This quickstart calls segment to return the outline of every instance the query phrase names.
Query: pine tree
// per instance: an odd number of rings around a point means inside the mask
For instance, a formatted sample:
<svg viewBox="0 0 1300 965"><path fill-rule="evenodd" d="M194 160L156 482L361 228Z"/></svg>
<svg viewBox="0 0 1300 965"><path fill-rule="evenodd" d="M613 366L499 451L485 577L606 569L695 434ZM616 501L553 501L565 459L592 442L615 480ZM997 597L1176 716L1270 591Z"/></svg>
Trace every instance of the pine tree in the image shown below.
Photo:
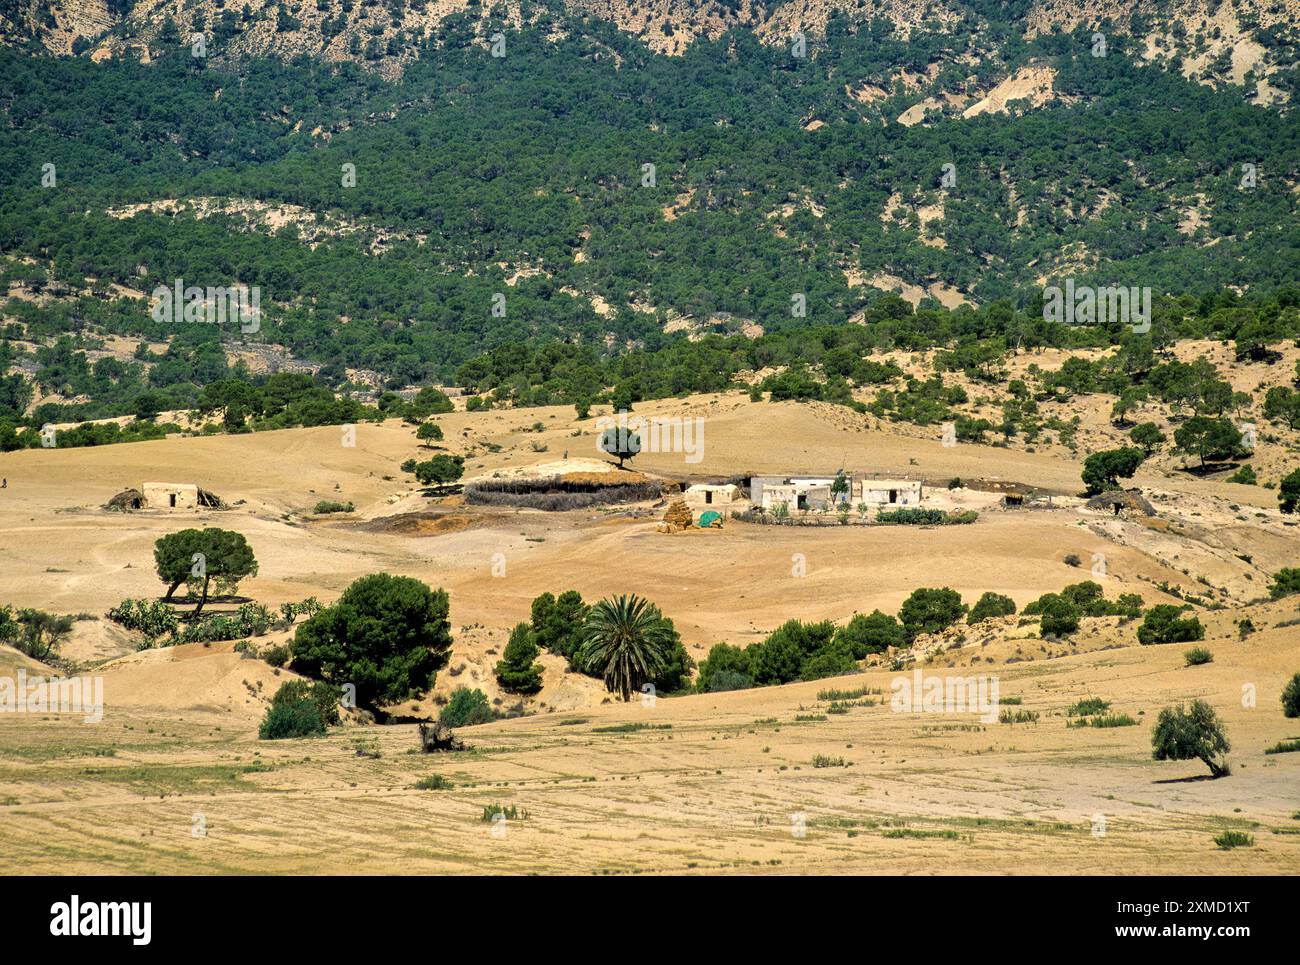
<svg viewBox="0 0 1300 965"><path fill-rule="evenodd" d="M542 688L542 666L535 662L539 652L531 627L526 623L520 623L513 630L501 659L495 668L497 679L502 688L513 693L528 695L537 693Z"/></svg>

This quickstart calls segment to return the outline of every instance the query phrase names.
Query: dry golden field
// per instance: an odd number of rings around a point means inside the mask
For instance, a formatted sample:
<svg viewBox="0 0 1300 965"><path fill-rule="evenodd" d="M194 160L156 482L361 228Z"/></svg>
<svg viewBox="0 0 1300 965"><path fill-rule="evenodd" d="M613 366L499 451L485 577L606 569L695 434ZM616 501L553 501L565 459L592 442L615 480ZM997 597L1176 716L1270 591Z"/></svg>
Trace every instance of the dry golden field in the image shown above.
<svg viewBox="0 0 1300 965"><path fill-rule="evenodd" d="M357 427L355 448L343 446L338 426L0 455L0 602L98 618L81 620L63 655L104 680L105 719L0 714L0 870L9 873L683 873L1295 873L1300 870L1300 753L1265 755L1265 747L1300 736L1300 723L1283 718L1278 694L1300 665L1300 598L1267 600L1269 574L1300 561L1300 531L1277 513L1274 492L1155 470L1135 477L1159 511L1149 522L1089 512L1077 498L1079 462L1065 454L958 445L904 435L848 410L818 405L754 404L732 394L644 404L638 413L706 417L705 459L694 466L671 454L642 454L634 468L673 478L848 468L1027 483L1058 494L1051 510L1005 511L971 489L935 496L982 510L973 526L778 528L729 521L721 530L657 533L662 505L548 513L427 500L396 467L418 451L412 429L396 422ZM587 600L630 591L649 597L671 618L697 661L716 643L752 644L790 618L845 621L856 612L893 611L916 586L952 586L968 603L992 589L1020 605L1089 576L1086 560L1104 554L1106 596L1136 591L1150 604L1175 601L1158 584L1220 601L1224 609L1201 611L1214 663L1187 669L1181 645L1138 647L1134 625L1098 617L1067 643L1043 641L1012 618L928 641L916 665L926 674L991 675L1039 721L1019 724L890 710L892 672L879 659L862 675L746 691L609 704L602 686L545 655L545 686L519 718L462 730L468 753L418 755L414 725L344 726L317 740L257 741L257 724L275 687L292 675L217 643L135 652L136 640L102 615L125 597L158 597L151 547L160 534L204 523L244 532L261 566L239 593L271 606L315 595L328 604L356 577L383 570L448 589L455 648L433 694L403 711L427 716L453 687L468 683L499 697L491 669L510 630L540 592L578 589ZM440 416L450 451L467 454L467 477L595 456L595 420L576 422L569 407ZM1160 708L1199 696L1217 708L1232 742L1232 776L1210 781L1202 764L1152 761L1150 731ZM116 492L147 480L195 482L231 504L225 511L109 513L99 507ZM1139 720L1131 727L1068 729L1066 707L1092 695ZM1222 852L1211 839L1226 827L1251 831L1255 846ZM356 513L316 519L309 510L321 498L354 502ZM0 674L50 672L5 648ZM482 821L484 807L500 803L522 812L502 827ZM830 713L825 690L875 690ZM449 790L416 790L412 784L438 774ZM1259 631L1242 638L1236 622L1247 617Z"/></svg>

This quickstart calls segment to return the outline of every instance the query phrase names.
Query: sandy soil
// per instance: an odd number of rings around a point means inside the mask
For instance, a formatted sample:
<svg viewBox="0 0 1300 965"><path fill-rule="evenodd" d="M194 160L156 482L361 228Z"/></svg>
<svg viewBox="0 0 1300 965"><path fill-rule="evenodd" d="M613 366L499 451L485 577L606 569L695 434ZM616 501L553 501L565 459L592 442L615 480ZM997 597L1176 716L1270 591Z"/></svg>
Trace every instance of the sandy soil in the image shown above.
<svg viewBox="0 0 1300 965"><path fill-rule="evenodd" d="M667 535L655 531L662 505L548 513L427 500L396 467L418 449L410 426L360 425L349 448L337 427L63 450L31 450L0 456L0 601L84 615L64 655L105 680L105 721L91 726L74 717L0 714L0 871L425 873L430 871L1076 873L1293 873L1300 869L1300 755L1262 753L1300 728L1280 715L1278 693L1300 664L1298 603L1265 600L1269 573L1300 562L1295 531L1276 512L1273 493L1156 471L1136 478L1160 511L1154 522L1088 512L1077 498L1079 461L1062 453L943 445L831 406L753 404L739 394L647 403L636 414L705 418L704 459L688 464L681 453L642 453L634 469L680 480L762 472L832 473L839 466L926 478L1015 481L1058 493L1051 510L1004 511L975 488L938 495L984 509L975 525L937 528L726 526ZM1107 596L1137 591L1150 603L1173 600L1157 584L1221 601L1225 609L1202 612L1214 663L1185 669L1181 646L1136 647L1134 625L1095 619L1068 643L1044 641L1011 619L934 639L923 672L990 675L1040 717L1036 724L999 724L968 716L891 712L888 668L832 681L622 705L606 703L602 687L544 656L546 685L521 718L465 730L472 752L435 758L415 754L414 726L346 726L317 741L257 742L256 725L274 688L292 676L217 643L135 653L136 639L101 617L124 597L158 596L151 549L157 536L190 525L218 525L245 533L261 566L239 593L270 606L315 595L328 604L356 577L381 570L417 577L451 592L455 651L433 694L410 709L422 714L462 683L501 699L491 671L510 629L540 592L577 588L587 599L634 590L659 603L698 660L718 641L750 644L789 618L846 620L855 612L894 611L915 586L953 586L969 602L991 589L1020 603L1088 577L1089 559L1105 557ZM597 419L576 422L571 408L441 415L446 450L466 455L468 477L596 458ZM1149 730L1160 707L1193 697L1207 698L1226 720L1234 775L1208 782L1201 764L1152 762ZM99 508L113 493L146 480L192 481L223 496L228 511L111 513ZM1066 706L1092 694L1139 720L1133 727L1067 729ZM820 691L866 687L885 691L836 714ZM496 837L481 811L498 801L527 811ZM1250 829L1256 846L1222 853L1210 839L1225 827ZM320 498L355 502L355 514L318 518L309 511ZM412 783L443 774L452 790L416 791ZM0 672L15 673L23 657L0 650ZM1240 640L1236 621L1248 616L1259 631ZM813 767L817 754L846 766Z"/></svg>

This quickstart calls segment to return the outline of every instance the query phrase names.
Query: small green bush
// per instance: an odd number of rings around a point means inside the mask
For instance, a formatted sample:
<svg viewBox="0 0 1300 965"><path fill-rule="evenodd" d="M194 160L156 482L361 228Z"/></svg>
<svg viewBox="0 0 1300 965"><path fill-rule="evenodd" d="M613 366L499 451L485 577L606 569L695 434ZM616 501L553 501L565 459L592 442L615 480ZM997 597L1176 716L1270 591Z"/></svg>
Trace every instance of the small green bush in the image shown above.
<svg viewBox="0 0 1300 965"><path fill-rule="evenodd" d="M326 728L315 705L309 701L300 701L292 704L273 704L268 710L259 727L259 739L270 740L317 736L325 734Z"/></svg>
<svg viewBox="0 0 1300 965"><path fill-rule="evenodd" d="M1239 467L1233 474L1228 477L1227 482L1249 485L1257 485L1257 474L1248 463Z"/></svg>
<svg viewBox="0 0 1300 965"><path fill-rule="evenodd" d="M498 715L490 705L487 696L483 691L461 686L454 691L439 717L440 722L450 728L469 726L490 722L497 719Z"/></svg>
<svg viewBox="0 0 1300 965"><path fill-rule="evenodd" d="M812 763L813 768L840 767L846 767L847 764L843 757L833 757L819 754L814 756Z"/></svg>
<svg viewBox="0 0 1300 965"><path fill-rule="evenodd" d="M262 653L262 659L271 666L277 668L281 668L286 665L290 657L290 652L289 647L285 644L279 644L270 647Z"/></svg>
<svg viewBox="0 0 1300 965"><path fill-rule="evenodd" d="M1208 649L1201 647L1197 647L1186 651L1184 655L1185 661L1185 665L1189 667L1207 664L1213 661L1213 655Z"/></svg>
<svg viewBox="0 0 1300 965"><path fill-rule="evenodd" d="M450 790L454 786L451 781L441 775L432 775L416 782L413 786L415 789L426 790Z"/></svg>
<svg viewBox="0 0 1300 965"><path fill-rule="evenodd" d="M1290 595L1300 593L1300 567L1287 567L1279 570L1274 576L1274 582L1269 588L1270 595L1274 600Z"/></svg>
<svg viewBox="0 0 1300 965"><path fill-rule="evenodd" d="M527 819L528 811L518 810L514 805L506 806L498 803L484 807L481 819L484 822L493 822L499 816L509 820Z"/></svg>
<svg viewBox="0 0 1300 965"><path fill-rule="evenodd" d="M315 506L313 512L317 515L322 515L340 513L349 513L354 511L354 504L350 502L343 503L335 501L321 500Z"/></svg>
<svg viewBox="0 0 1300 965"><path fill-rule="evenodd" d="M272 704L290 704L306 700L311 702L315 705L322 720L329 727L340 723L339 705L342 695L342 688L322 681L293 680L283 683L273 698Z"/></svg>
<svg viewBox="0 0 1300 965"><path fill-rule="evenodd" d="M1300 672L1293 676L1284 689L1281 698L1284 716L1288 718L1295 718L1300 717Z"/></svg>
<svg viewBox="0 0 1300 965"><path fill-rule="evenodd" d="M880 692L867 686L849 690L827 689L818 692L817 697L818 701L841 701L854 700Z"/></svg>
<svg viewBox="0 0 1300 965"><path fill-rule="evenodd" d="M513 693L525 695L535 694L542 689L542 666L535 662L540 653L530 624L521 622L513 629L500 661L495 666L496 679L502 688Z"/></svg>
<svg viewBox="0 0 1300 965"><path fill-rule="evenodd" d="M1247 833L1233 830L1225 830L1213 839L1216 845L1223 850L1229 850L1239 847L1249 847L1254 845L1253 836Z"/></svg>
<svg viewBox="0 0 1300 965"><path fill-rule="evenodd" d="M1103 713L1110 708L1110 702L1100 698L1091 697L1080 700L1067 709L1067 716L1073 717L1078 716L1086 716Z"/></svg>
<svg viewBox="0 0 1300 965"><path fill-rule="evenodd" d="M1002 710L998 719L1000 723L1008 724L1027 723L1037 723L1040 716L1038 712L1026 710L1013 711L1009 710Z"/></svg>
<svg viewBox="0 0 1300 965"><path fill-rule="evenodd" d="M1137 725L1137 720L1128 714L1121 713L1117 714L1108 714L1089 718L1089 726L1096 728L1111 728Z"/></svg>
<svg viewBox="0 0 1300 965"><path fill-rule="evenodd" d="M275 695L259 728L259 739L279 739L323 735L328 726L337 725L340 720L338 705L342 689L320 681L292 680L284 682Z"/></svg>

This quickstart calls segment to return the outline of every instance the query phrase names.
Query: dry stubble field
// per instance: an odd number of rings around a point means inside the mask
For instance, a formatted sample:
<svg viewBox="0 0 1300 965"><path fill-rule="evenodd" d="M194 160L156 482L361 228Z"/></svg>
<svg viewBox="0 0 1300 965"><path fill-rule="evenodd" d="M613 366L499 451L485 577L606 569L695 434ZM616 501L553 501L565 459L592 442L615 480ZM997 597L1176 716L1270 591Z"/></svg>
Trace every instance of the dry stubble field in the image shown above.
<svg viewBox="0 0 1300 965"><path fill-rule="evenodd" d="M450 590L457 676L441 674L437 695L463 682L493 691L494 653L539 592L576 588L588 599L634 590L661 605L698 661L715 642L753 643L788 618L841 620L877 608L892 612L916 586L953 586L970 603L987 589L1009 594L1019 605L1089 575L1062 562L1066 554L1107 556L1106 595L1138 591L1151 603L1172 601L1156 583L1204 594L1203 577L1220 589L1225 609L1202 614L1214 663L1185 669L1181 646L1137 647L1133 626L1090 620L1072 644L1044 642L1009 620L921 663L924 672L993 675L1039 722L1010 725L963 716L891 712L889 671L753 691L659 699L654 706L604 704L601 687L546 656L546 685L524 717L464 730L471 752L434 757L415 754L414 725L340 728L320 740L258 742L255 729L271 693L288 674L233 653L229 643L136 653L129 637L105 619L82 621L66 654L105 678L105 721L0 714L0 870L10 873L528 872L637 873L704 871L943 873L1294 873L1300 869L1300 755L1262 753L1300 730L1281 715L1277 695L1300 664L1296 599L1262 603L1268 573L1297 562L1297 529L1283 525L1268 490L1139 473L1136 482L1164 496L1155 527L1088 513L1066 497L1051 511L985 511L972 527L809 530L730 523L721 531L657 534L654 516L602 510L559 514L427 504L396 466L417 450L409 426L359 426L356 448L343 448L337 427L0 456L10 487L0 492L0 602L98 616L125 597L158 595L151 545L159 535L198 521L244 532L261 567L240 593L269 605L315 595L328 604L356 577L383 569ZM1019 481L1068 494L1078 489L1078 462L1054 456L907 438L844 411L790 404L755 405L727 396L690 398L685 405L708 419L704 462L686 468L678 455L644 454L636 468L676 475L854 468ZM469 476L594 451L594 422L574 423L571 408L441 416L451 451L472 449ZM1202 764L1152 762L1149 731L1160 707L1194 697L1206 698L1224 718L1233 745L1231 778L1204 781ZM97 508L117 491L150 480L197 482L235 505L225 512L109 514ZM1135 727L1067 729L1066 707L1091 695L1140 720ZM1255 847L1220 852L1210 839L1225 827L1250 830ZM353 500L355 515L319 521L306 512L320 499ZM833 714L822 690L883 690ZM494 832L482 809L498 802L527 813ZM680 401L639 406L643 414L684 414ZM451 790L414 790L415 781L438 774ZM1246 616L1261 630L1241 640L1234 622ZM0 671L10 673L25 659L5 650ZM505 577L491 575L494 554L506 560ZM806 560L807 576L791 575L796 553ZM1256 690L1257 707L1242 706L1245 686Z"/></svg>

